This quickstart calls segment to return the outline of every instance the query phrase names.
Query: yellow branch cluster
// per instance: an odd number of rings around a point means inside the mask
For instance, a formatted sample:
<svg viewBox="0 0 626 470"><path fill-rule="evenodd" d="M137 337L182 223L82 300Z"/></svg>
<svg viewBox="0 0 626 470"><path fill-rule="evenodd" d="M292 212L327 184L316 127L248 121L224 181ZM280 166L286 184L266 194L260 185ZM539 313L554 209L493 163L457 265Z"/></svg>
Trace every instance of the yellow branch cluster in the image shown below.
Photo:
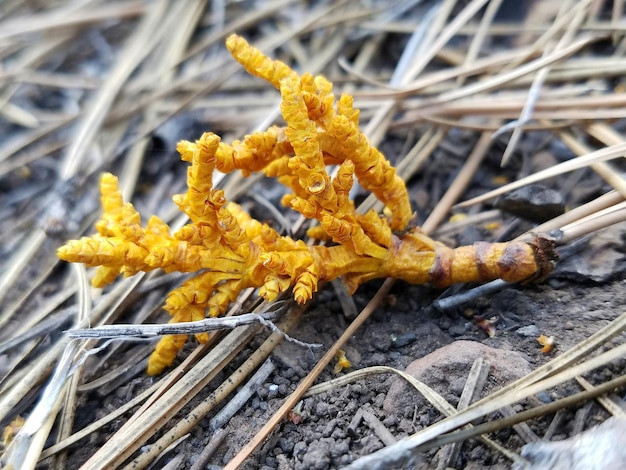
<svg viewBox="0 0 626 470"><path fill-rule="evenodd" d="M172 315L172 322L187 322L221 314L245 287L259 288L259 295L270 301L291 287L296 302L303 303L310 299L321 281L342 277L351 292L368 279L392 276L410 282L445 286L455 282L482 281L500 277L511 282L544 276L550 269L554 254L552 245L545 238L537 237L528 243L478 244L453 250L427 237L418 228L409 226L412 214L406 187L384 156L372 146L358 128L358 111L353 108L352 97L343 94L336 103L331 83L323 77L297 73L280 61L272 60L234 34L226 42L228 49L250 74L263 78L279 89L282 97L281 111L286 125L255 133L228 146L214 134L206 133L196 142L181 141L177 147L182 159L189 163L186 194L173 196L177 205L190 219L189 223L174 233L158 217L152 216L144 228L132 204L123 202L115 176L105 173L101 180L103 217L96 225L97 234L69 242L58 250L59 258L99 267L92 282L96 286L105 286L121 274L125 276L154 269L199 273L168 295L164 308ZM274 229L252 218L237 205L226 201L223 192L213 187L212 175L215 170L227 173L240 169L245 175L259 171L276 178L292 191L281 202L306 217L318 220L321 225L309 231L310 236L335 242L332 246L308 246L302 241L279 235ZM163 337L149 361L148 373L157 374L170 365L187 338L183 335ZM373 211L358 215L349 194L354 178L388 207L390 218L383 218ZM335 176L331 178L326 169L328 165L339 165ZM206 334L200 334L197 340L206 341Z"/></svg>

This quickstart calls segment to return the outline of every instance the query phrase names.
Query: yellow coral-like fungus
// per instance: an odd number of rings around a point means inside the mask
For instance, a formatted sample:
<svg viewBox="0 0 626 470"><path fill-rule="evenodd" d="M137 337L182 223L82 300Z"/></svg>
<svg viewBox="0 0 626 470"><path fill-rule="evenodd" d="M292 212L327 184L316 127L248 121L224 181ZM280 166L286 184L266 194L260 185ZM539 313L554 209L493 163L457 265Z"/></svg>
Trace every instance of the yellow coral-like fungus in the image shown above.
<svg viewBox="0 0 626 470"><path fill-rule="evenodd" d="M555 255L552 242L540 236L527 242L484 243L453 249L431 239L409 223L412 215L406 188L392 166L358 129L358 111L353 108L351 96L344 95L336 102L331 83L323 77L305 74L301 77L284 63L271 60L237 35L227 39L227 47L248 72L266 80L279 89L282 97L281 110L287 126L256 133L227 146L213 133L206 133L194 142L181 141L177 147L182 159L189 163L186 194L174 196L174 201L191 221L174 233L158 217L151 217L144 229L132 204L123 202L114 175L104 174L101 180L103 217L96 225L97 235L69 242L58 250L59 258L100 267L92 282L97 286L107 285L119 274L126 276L158 268L168 271L200 272L169 294L164 306L176 323L222 314L243 288L258 287L260 296L271 301L290 287L298 303L309 301L320 282L342 277L351 292L369 279L392 276L412 283L430 283L436 286L446 286L456 282L485 281L499 277L510 282L543 277L550 271ZM215 169L224 172L240 170L245 174L260 171L288 186L293 192L283 198L283 203L307 217L317 219L321 225L309 231L311 236L336 242L331 246L312 246L279 234L268 226L252 218L237 205L226 201L223 192L213 187L212 175ZM355 177L390 210L389 220L373 212L358 214L349 195ZM186 340L186 336L172 335L163 337L149 361L148 373L157 374L170 364ZM326 165L339 165L336 177L331 177L326 170ZM198 341L206 341L206 334L197 335Z"/></svg>

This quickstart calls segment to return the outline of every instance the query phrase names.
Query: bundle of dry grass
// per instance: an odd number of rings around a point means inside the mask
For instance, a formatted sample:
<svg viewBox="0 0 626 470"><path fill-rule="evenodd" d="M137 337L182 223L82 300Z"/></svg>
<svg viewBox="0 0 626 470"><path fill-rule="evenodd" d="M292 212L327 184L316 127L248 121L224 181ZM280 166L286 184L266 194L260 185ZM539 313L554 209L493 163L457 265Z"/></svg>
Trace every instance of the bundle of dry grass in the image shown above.
<svg viewBox="0 0 626 470"><path fill-rule="evenodd" d="M121 322L139 325L159 321L165 293L180 279L159 272L118 281L105 291L88 288L88 273L61 265L54 251L66 240L90 231L98 214L95 182L103 170L119 174L122 193L143 214L156 214L174 229L186 223L169 200L185 183L173 152L176 141L212 129L231 141L277 121L279 98L274 90L244 76L223 47L223 39L233 32L247 36L256 46L300 71L326 75L341 90L355 95L364 134L392 160L418 208L424 232L458 242L473 226L492 239L511 240L532 229L555 235L563 245L626 219L626 183L620 170L626 150L623 74L626 67L622 1L537 2L526 11L514 11L518 2L492 1L374 2L196 2L161 0L150 2L53 1L37 4L6 0L0 8L1 108L0 133L1 266L0 271L2 378L0 385L0 417L6 431L3 464L30 469L43 459L50 468L116 468L130 463L144 469L170 447L170 466L193 461L199 469L224 438L221 432L210 443L192 430L230 431L230 447L214 460L236 469L252 454L258 464L303 464L302 455L271 443L253 454L285 417L300 422L319 389L298 406L306 392L350 338L357 344L363 322L389 297L393 282L387 280L339 337L324 336L325 352L294 388L284 400L275 399L258 419L259 433L229 428L229 418L275 373L267 360L288 329L306 323L303 307L291 306L278 323L279 330L264 333L259 322L239 327L227 335L212 332L210 341L191 352L176 370L154 383L142 376L150 343L71 340L63 330ZM597 323L588 317L571 318L575 328L557 330L555 359L539 359L534 372L458 410L426 385L406 377L447 419L427 421L421 431L393 445L381 420L367 418L387 447L376 453L356 445L328 458L328 466L383 467L440 446L477 437L491 446L490 456L524 463L514 440L484 434L512 427L528 440L541 431L548 438L561 428L562 408L582 402L579 431L590 421L590 401L625 384L619 358L623 356L624 314L617 310ZM231 175L219 182L230 200L237 200L287 234L302 234L305 220L277 209L281 193L265 181ZM569 210L538 225L493 210L493 197L538 181L560 194ZM387 387L379 374L397 371L364 368L324 388L346 390L346 382L368 378L368 387ZM259 303L255 292L244 291L229 314L277 308ZM579 376L600 367L610 371L591 385ZM598 399L611 415L624 413L614 400ZM518 412L500 420L493 413L522 402ZM518 422L543 416L530 435ZM623 286L603 283L619 305ZM104 407L92 415L94 399L119 407L111 413ZM358 210L381 209L374 198L364 198ZM394 294L399 304L413 302L410 289ZM339 293L343 308L358 311L357 302ZM544 390L555 390L550 404L536 402ZM440 463L454 467L460 446ZM445 223L451 211L464 213L463 220ZM417 313L413 328L434 319ZM531 295L546 295L564 285L555 284ZM419 291L431 303L437 293ZM468 424L486 416L490 419L476 427ZM586 391L575 393L574 377ZM305 347L297 354L312 359ZM497 339L507 336L493 327Z"/></svg>

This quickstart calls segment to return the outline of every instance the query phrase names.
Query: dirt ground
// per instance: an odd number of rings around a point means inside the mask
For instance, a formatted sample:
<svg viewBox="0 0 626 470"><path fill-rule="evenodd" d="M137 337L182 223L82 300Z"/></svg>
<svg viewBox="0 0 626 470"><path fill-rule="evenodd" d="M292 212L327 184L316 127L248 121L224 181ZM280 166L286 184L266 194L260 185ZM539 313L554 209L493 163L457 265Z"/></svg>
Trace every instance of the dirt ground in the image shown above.
<svg viewBox="0 0 626 470"><path fill-rule="evenodd" d="M419 377L456 406L474 357L465 354L468 340L517 356L503 364L493 363L488 383L481 396L534 369L559 353L573 346L620 314L626 301L626 283L620 277L600 283L584 284L554 279L543 285L520 289L513 287L465 306L487 318L497 317L495 337L488 338L483 331L457 311L440 313L428 306L437 293L427 288L397 283L385 306L380 308L344 349L354 369L384 364L403 370L413 362L447 345L459 344L460 358L450 354L446 361L435 362ZM297 423L286 421L248 462L246 468L280 468L315 469L338 468L383 447L379 429L354 417L363 411L372 414L395 440L407 436L441 419L441 415L416 392L405 386L392 404L386 403L392 388L402 383L401 379L388 375L379 375L302 400L301 420ZM320 357L322 353L284 342L270 358L275 369L242 411L236 414L224 429L228 435L211 462L215 466L225 465L266 421ZM303 341L321 342L328 348L340 334L346 323L332 291L328 288L316 300L291 335ZM597 403L564 412L557 428L552 430L552 439L561 440L581 430L573 428L578 420L583 419L585 430L607 419L609 415ZM510 462L475 440L464 443L453 468L509 468ZM129 385L125 384L103 400L94 394L83 396L84 406L80 408L77 423L117 407L128 399ZM199 426L172 454L182 453L190 465L213 435ZM123 422L119 421L76 449L69 468L74 468L97 447ZM514 431L506 429L492 437L510 449L518 451L526 442ZM440 460L442 450L416 456L411 468L435 468ZM536 332L554 336L557 345L550 354L543 354L535 339ZM528 423L531 429L540 439L544 436L554 416ZM608 380L624 370L617 368L600 370L588 378L592 383ZM544 402L556 399L573 389L551 391L540 397ZM372 290L370 285L356 295L357 305L365 305ZM132 385L135 394L149 384L149 378L139 376ZM336 377L330 369L319 380ZM203 421L209 428L209 417Z"/></svg>
<svg viewBox="0 0 626 470"><path fill-rule="evenodd" d="M469 288L455 287L445 291L398 282L384 302L344 348L353 370L381 364L410 371L456 406L475 358L481 356L489 366L489 375L481 397L532 371L558 354L574 346L622 313L626 301L625 262L623 252L626 224L619 224L594 235L575 250L563 251L566 256L546 282L524 286L512 286L441 312L433 307L433 301ZM424 399L395 376L383 373L302 400L298 416L284 422L246 464L246 468L320 469L338 468L440 420L442 416ZM284 341L271 356L273 371L242 409L224 427L226 437L209 463L215 468L225 465L268 419L348 324L334 290L327 285L315 299L290 335L301 341L324 344L320 349L308 348ZM491 437L516 453L530 440L546 438L561 440L604 421L609 416L598 404L590 403L578 408L530 422L523 437L514 429L501 430ZM435 468L444 464L454 468L510 468L510 461L474 440L464 443L457 457L451 462L443 449L416 456L407 468ZM139 372L131 382L123 384L103 397L97 392L83 393L76 423L77 428L117 407L151 384L151 379ZM182 468L188 468L212 438L214 430L210 415L186 439L159 461L161 466L174 457L181 458ZM124 421L120 419L76 449L70 459L70 468L75 468L98 448ZM518 404L514 411L521 411L528 405L546 403L579 390L574 384L538 395L535 402ZM375 281L360 288L353 298L358 311L366 305L381 283ZM599 384L623 372L623 363L596 372L586 379ZM554 337L555 348L544 354L535 339L541 334ZM481 319L489 320L496 329L492 338L478 324ZM219 384L243 359L237 359L214 382ZM459 235L455 240L484 235L474 228ZM318 382L338 377L329 366ZM211 391L211 386L181 412L186 412ZM252 345L258 345L268 335L264 332ZM418 181L412 184L414 194L420 190ZM588 185L602 184L591 176ZM578 193L592 192L582 187Z"/></svg>

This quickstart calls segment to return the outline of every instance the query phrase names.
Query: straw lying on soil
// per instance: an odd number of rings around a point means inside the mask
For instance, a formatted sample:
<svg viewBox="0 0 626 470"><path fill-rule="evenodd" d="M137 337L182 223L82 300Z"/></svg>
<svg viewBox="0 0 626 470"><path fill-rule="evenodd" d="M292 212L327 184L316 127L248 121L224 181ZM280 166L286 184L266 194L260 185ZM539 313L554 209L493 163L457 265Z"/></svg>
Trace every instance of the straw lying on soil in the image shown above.
<svg viewBox="0 0 626 470"><path fill-rule="evenodd" d="M411 190L425 233L439 233L447 240L494 219L501 225L486 237L513 239L532 226L491 210L492 197L538 181L560 191L570 211L538 227L543 233L557 230L563 244L626 219L626 183L623 178L625 93L622 79L626 66L622 1L538 2L526 12L513 12L515 2L492 1L388 2L264 2L80 2L68 0L35 4L6 0L0 21L0 114L1 253L0 286L3 363L0 387L0 416L6 429L18 415L27 418L3 456L4 464L31 469L43 458L50 468L148 467L167 448L181 462L192 462L202 451L202 460L235 468L251 456L256 465L274 462L296 467L304 463L296 452L271 451L277 443L268 439L287 415L292 422L303 396L318 377L331 377L326 367L348 340L368 353L358 338L375 310L392 309L389 298L413 306L412 289L395 293L390 279L376 293L364 288L365 302L343 297L343 305L362 312L338 334L323 337L324 351L297 350L303 362L315 357L301 381L289 383L291 394L260 414L242 400L287 372L280 365L282 334L246 325L197 348L176 368L153 384L142 372L149 345L118 341L103 346L93 341L71 341L63 330L114 323L161 323L160 305L175 276L156 273L121 280L104 293L87 288L83 272L63 268L53 253L64 240L91 231L98 205L93 182L103 169L119 174L125 198L134 200L142 215L156 213L173 226L184 223L169 200L184 184L184 166L172 155L175 141L212 130L231 140L278 120L278 93L243 75L224 50L223 39L233 31L248 37L257 47L303 71L327 74L339 90L354 94L365 134L386 152ZM434 406L450 417L372 455L357 446L365 437L353 437L353 448L328 460L328 465L373 468L421 452L431 458L428 449L476 437L493 447L491 462L503 456L523 463L517 446L483 434L571 405L623 386L622 352L625 313L613 310L601 327L582 316L572 320L581 332L590 332L552 360L539 357L535 372L458 410L422 384L413 382ZM275 207L281 195L274 184L234 174L221 182L231 200L243 200L253 212L264 213L261 203ZM257 419L249 429L230 429L225 417L207 426L203 418L226 406L238 386L245 391L235 403ZM126 406L112 412L105 407L93 413L88 405L99 391L105 401L124 395ZM307 328L303 310L291 305L279 328ZM276 220L297 235L305 222L280 209ZM255 293L247 291L228 314L254 311ZM453 467L473 456L458 445L442 462ZM579 375L595 367L613 372L591 386ZM533 396L555 386L555 402L533 408ZM386 441L385 422L364 408L361 413ZM212 432L223 426L230 435L196 440L194 430L207 428ZM524 403L512 417L497 420L491 412L516 403ZM249 378L270 356L278 369L254 380ZM467 221L445 223L453 206L469 212ZM532 427L550 437L559 426L557 418ZM430 317L425 310L410 328L452 320ZM505 174L516 181L498 188L488 178ZM574 395L571 379L576 377L587 392ZM613 400L603 399L608 414L620 413ZM348 393L345 381L324 393ZM371 379L372 389L386 388L386 379ZM611 285L616 304L623 293L617 282ZM427 305L435 299L431 291L418 291ZM489 421L479 426L463 426L486 415ZM365 198L360 208L378 207L372 198ZM568 330L560 329L556 341L567 341ZM495 170L494 160L508 164L509 169ZM189 455L185 442L198 442ZM510 337L500 330L495 341ZM408 347L405 358L419 353ZM361 374L344 380L365 380ZM540 293L553 300L547 288Z"/></svg>

